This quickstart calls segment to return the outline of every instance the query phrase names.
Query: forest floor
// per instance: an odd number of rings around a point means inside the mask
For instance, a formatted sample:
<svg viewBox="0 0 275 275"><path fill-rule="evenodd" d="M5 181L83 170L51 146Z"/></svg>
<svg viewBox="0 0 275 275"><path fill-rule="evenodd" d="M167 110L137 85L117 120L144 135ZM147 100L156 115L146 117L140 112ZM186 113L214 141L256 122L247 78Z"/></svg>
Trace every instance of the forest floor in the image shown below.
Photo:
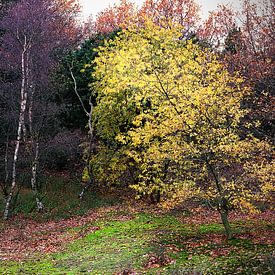
<svg viewBox="0 0 275 275"><path fill-rule="evenodd" d="M6 222L0 222L0 274L274 274L275 262L274 253L275 233L274 228L275 214L266 210L260 214L248 215L233 212L230 217L234 238L228 241L224 235L224 231L217 213L205 207L180 208L172 211L164 211L154 206L123 199L111 195L105 196L95 195L91 191L81 203L77 198L77 184L68 189L68 182L63 179L55 179L55 183L43 193L50 198L47 202L48 210L42 214L38 214L32 211L32 206L25 206L10 220ZM62 203L56 189L61 189L67 186L62 194ZM30 195L26 192L19 200L22 204Z"/></svg>

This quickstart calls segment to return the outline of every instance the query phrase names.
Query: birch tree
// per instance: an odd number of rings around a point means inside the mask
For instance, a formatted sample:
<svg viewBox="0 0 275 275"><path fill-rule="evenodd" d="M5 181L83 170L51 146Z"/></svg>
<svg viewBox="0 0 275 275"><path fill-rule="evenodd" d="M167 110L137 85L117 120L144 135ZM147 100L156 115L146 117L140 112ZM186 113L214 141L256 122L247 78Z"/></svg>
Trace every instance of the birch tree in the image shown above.
<svg viewBox="0 0 275 275"><path fill-rule="evenodd" d="M49 93L49 71L54 68L57 60L54 53L57 49L61 50L69 46L76 40L73 32L74 28L73 21L76 7L71 0L71 7L67 5L67 1L63 2L61 1L41 0L37 1L31 0L23 0L13 6L8 12L1 22L1 26L5 31L2 41L2 56L9 62L1 65L10 70L19 70L21 84L17 131L13 160L12 171L12 181L5 204L4 219L6 219L10 216L12 207L11 203L16 189L18 185L17 180L17 163L19 155L20 144L24 141L27 149L27 144L30 144L30 150L33 156L33 160L31 166L31 185L37 204L37 209L42 211L43 205L38 196L37 183L37 173L39 158L39 131L34 126L34 111L38 109L36 106L36 97L43 98L43 94ZM45 101L42 109L46 111L47 102ZM39 114L43 117L42 113Z"/></svg>

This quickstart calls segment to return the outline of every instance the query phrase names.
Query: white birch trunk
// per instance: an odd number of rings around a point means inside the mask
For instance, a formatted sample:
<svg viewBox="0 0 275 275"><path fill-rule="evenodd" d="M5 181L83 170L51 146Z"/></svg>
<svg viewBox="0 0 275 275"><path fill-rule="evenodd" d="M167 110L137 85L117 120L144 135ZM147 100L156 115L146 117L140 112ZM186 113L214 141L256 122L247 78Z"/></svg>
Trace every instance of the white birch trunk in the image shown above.
<svg viewBox="0 0 275 275"><path fill-rule="evenodd" d="M15 147L13 160L12 173L12 181L11 185L10 190L5 203L4 214L3 218L6 220L9 218L11 210L11 204L14 193L17 185L16 182L16 172L18 156L20 146L20 142L22 137L22 131L24 126L24 122L27 100L26 79L26 64L25 56L28 48L26 36L25 39L23 46L23 50L21 56L21 71L22 75L21 88L21 97L20 108L18 125L17 134L17 138L15 143Z"/></svg>
<svg viewBox="0 0 275 275"><path fill-rule="evenodd" d="M88 154L86 161L86 166L88 169L89 179L87 183L83 188L80 194L79 193L79 198L82 200L86 191L92 186L93 182L93 174L90 168L89 159L90 161L90 156L93 150L92 145L93 147L93 141L94 141L92 121L93 109L94 107L91 100L91 96L90 95L89 102L90 110L88 111L85 107L83 102L78 92L76 79L73 73L72 68L70 68L70 72L74 85L74 91L79 100L83 110L87 116L88 118L88 123L90 140Z"/></svg>
<svg viewBox="0 0 275 275"><path fill-rule="evenodd" d="M28 93L29 87L29 55L27 51L27 49L26 48L25 63L25 68L24 72L25 76L25 87L26 93ZM22 138L25 143L27 139L27 130L25 121L26 117L25 119L26 114L24 114L24 122L22 126ZM27 109L27 106L26 107Z"/></svg>
<svg viewBox="0 0 275 275"><path fill-rule="evenodd" d="M35 196L37 208L38 212L40 212L44 209L44 205L43 204L40 200L38 196L37 183L37 172L39 161L39 143L40 142L36 141L35 146L35 153L34 160L32 166L32 170L31 185L33 192Z"/></svg>
<svg viewBox="0 0 275 275"><path fill-rule="evenodd" d="M93 145L94 147L94 139L92 122L93 106L93 105L90 97L89 103L90 107L90 111L88 114L89 120L88 118L88 123L90 140L89 144L88 155L86 159L86 167L88 167L88 171L89 179L87 183L83 188L80 194L79 195L80 200L82 200L87 190L93 185L94 181L94 176L90 166L90 157L94 150Z"/></svg>
<svg viewBox="0 0 275 275"><path fill-rule="evenodd" d="M36 204L38 212L42 211L44 209L44 205L43 204L40 200L38 195L37 180L37 173L39 162L39 144L38 135L35 134L33 130L33 109L34 101L35 85L34 85L30 67L31 63L31 60L29 55L27 55L27 62L26 71L27 81L26 85L28 90L28 103L29 101L28 108L28 124L31 146L32 158L33 158L31 170L31 186L36 202Z"/></svg>
<svg viewBox="0 0 275 275"><path fill-rule="evenodd" d="M31 141L31 146L33 154L33 160L31 170L32 170L31 183L31 187L36 201L37 211L40 212L44 209L44 205L43 204L40 200L38 195L37 182L37 171L39 163L39 144L38 137L35 138L37 138L36 142L35 139L33 129L33 106L34 94L35 90L32 81L29 68L28 66L27 71L28 80L29 98L28 119L29 130Z"/></svg>

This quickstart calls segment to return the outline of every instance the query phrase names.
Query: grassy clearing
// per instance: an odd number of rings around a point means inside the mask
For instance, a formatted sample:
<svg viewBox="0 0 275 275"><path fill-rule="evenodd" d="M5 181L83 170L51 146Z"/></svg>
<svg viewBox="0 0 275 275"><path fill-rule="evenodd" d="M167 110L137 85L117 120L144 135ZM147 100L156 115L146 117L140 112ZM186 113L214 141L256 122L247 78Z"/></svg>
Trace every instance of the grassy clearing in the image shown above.
<svg viewBox="0 0 275 275"><path fill-rule="evenodd" d="M64 229L64 234L75 235L80 237L65 244L59 252L49 253L36 252L30 254L28 258L19 261L5 260L0 261L0 274L129 274L133 273L140 274L189 274L195 272L206 274L274 274L274 258L272 254L274 250L274 243L270 242L274 224L267 219L257 220L242 220L234 219L232 226L236 239L229 241L225 240L223 226L215 221L210 223L203 220L197 223L198 217L194 217L194 224L192 220L192 213L178 210L170 213L164 213L129 203L123 202L114 197L105 197L89 194L84 202L79 202L77 196L80 186L74 183L69 186L67 180L52 178L51 183L46 186L43 192L45 196L44 201L47 206L47 211L39 219L42 224L47 220L56 219L62 219L86 213L98 214L95 219L89 220L80 226L71 226ZM33 219L38 219L37 213L25 210L25 214ZM20 199L24 202L29 194L23 194ZM59 195L59 187L63 190L61 202ZM0 233L4 228L4 224L0 224ZM91 232L90 228L99 229ZM17 210L22 212L23 208Z"/></svg>
<svg viewBox="0 0 275 275"><path fill-rule="evenodd" d="M228 242L222 238L223 228L218 224L195 226L182 224L176 217L168 214L163 215L147 214L136 214L133 219L117 220L120 216L115 213L110 213L104 218L93 223L101 229L88 235L67 245L64 251L43 256L37 255L29 260L21 262L3 261L0 268L0 274L104 274L117 274L132 270L138 274L183 274L196 271L205 274L272 274L272 267L274 263L271 255L274 245L254 244L249 240L243 239L235 239ZM83 230L83 227L79 228L69 229L75 231ZM209 242L209 238L213 233L213 240ZM236 230L240 231L239 224ZM261 225L263 230L266 225ZM248 228L243 227L244 232Z"/></svg>

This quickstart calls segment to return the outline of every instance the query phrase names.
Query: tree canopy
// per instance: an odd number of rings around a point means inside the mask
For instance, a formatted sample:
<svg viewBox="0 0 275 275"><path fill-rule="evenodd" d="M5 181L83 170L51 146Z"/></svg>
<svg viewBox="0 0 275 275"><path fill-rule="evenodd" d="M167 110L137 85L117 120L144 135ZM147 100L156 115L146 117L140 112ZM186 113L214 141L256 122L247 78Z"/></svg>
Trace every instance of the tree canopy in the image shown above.
<svg viewBox="0 0 275 275"><path fill-rule="evenodd" d="M266 176L264 181L257 177L256 160L261 163L262 168L269 170L272 164L268 162L268 144L247 135L241 136L242 119L248 111L240 106L250 91L242 85L243 80L237 73L229 74L215 54L189 41L183 41L181 27L171 24L164 28L149 21L142 28L132 28L122 31L114 41L106 42L95 61L97 67L93 75L97 80L98 101L94 113L95 128L102 143L99 152L91 161L97 176L117 183L128 176L130 185L141 195L160 193L167 197L165 205L173 204L179 199L199 196L208 199L219 211L227 228L227 212L232 207L253 210L253 202L261 191L269 191L273 186ZM251 182L258 182L253 190L251 187Z"/></svg>

